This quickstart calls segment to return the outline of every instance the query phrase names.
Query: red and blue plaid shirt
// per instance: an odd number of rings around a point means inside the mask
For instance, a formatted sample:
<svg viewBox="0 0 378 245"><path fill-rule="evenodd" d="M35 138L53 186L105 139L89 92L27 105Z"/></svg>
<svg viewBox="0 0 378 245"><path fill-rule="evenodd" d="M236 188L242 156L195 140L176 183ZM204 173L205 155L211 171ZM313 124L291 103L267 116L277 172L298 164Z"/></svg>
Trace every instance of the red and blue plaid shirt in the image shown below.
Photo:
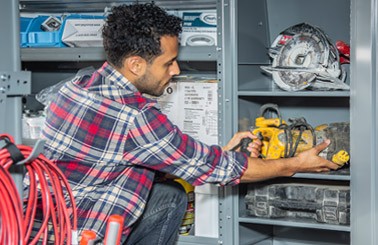
<svg viewBox="0 0 378 245"><path fill-rule="evenodd" d="M70 183L77 205L79 234L84 230L94 230L100 238L104 236L107 218L113 214L121 214L125 219L123 241L130 232L134 223L142 213L157 172L169 173L181 178L194 185L212 183L224 185L237 184L247 165L246 155L239 153L223 151L220 146L204 144L181 132L160 110L155 100L145 97L122 75L106 62L102 67L90 76L84 76L77 80L65 84L51 103L47 115L43 136L46 141L44 154L61 168Z"/></svg>

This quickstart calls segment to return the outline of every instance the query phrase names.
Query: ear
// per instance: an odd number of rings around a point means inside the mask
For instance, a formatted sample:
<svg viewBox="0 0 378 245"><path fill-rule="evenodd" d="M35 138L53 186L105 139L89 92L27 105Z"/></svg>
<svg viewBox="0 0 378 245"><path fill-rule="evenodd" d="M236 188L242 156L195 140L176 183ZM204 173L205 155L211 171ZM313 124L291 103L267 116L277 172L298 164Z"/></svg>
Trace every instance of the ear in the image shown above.
<svg viewBox="0 0 378 245"><path fill-rule="evenodd" d="M128 71L129 70L133 75L134 76L139 77L143 75L144 75L147 63L145 59L144 59L139 56L132 56L125 59L124 65Z"/></svg>

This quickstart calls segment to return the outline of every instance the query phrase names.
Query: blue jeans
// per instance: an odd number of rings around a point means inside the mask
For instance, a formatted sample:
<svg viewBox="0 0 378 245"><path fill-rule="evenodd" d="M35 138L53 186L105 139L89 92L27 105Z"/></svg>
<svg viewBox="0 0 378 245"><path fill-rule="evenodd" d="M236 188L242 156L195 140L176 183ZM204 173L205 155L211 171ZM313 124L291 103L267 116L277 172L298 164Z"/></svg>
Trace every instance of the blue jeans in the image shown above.
<svg viewBox="0 0 378 245"><path fill-rule="evenodd" d="M172 181L165 181L167 182L155 183L152 189L145 209L143 214L134 226L134 227L125 244L130 245L163 245L174 244L178 236L178 231L187 207L187 196L183 188L179 183Z"/></svg>

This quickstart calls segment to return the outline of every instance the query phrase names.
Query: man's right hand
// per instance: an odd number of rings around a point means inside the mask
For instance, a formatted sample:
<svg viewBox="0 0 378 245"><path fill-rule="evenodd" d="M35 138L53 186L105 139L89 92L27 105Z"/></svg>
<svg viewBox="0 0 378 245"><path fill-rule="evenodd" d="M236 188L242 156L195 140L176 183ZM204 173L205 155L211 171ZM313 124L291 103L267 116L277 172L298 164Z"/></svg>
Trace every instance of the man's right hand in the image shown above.
<svg viewBox="0 0 378 245"><path fill-rule="evenodd" d="M261 181L277 177L288 177L301 172L327 172L331 170L337 170L340 166L330 161L317 155L331 143L327 140L306 151L299 153L296 157L287 158L273 159L263 160L259 158L248 158L248 166L241 179L242 182L252 182Z"/></svg>
<svg viewBox="0 0 378 245"><path fill-rule="evenodd" d="M326 148L327 148L330 143L330 142L329 138L321 143L310 149L306 151L300 153L295 157L293 157L298 159L299 160L294 163L297 163L293 170L296 172L327 172L331 170L336 170L341 166L321 157L318 154Z"/></svg>

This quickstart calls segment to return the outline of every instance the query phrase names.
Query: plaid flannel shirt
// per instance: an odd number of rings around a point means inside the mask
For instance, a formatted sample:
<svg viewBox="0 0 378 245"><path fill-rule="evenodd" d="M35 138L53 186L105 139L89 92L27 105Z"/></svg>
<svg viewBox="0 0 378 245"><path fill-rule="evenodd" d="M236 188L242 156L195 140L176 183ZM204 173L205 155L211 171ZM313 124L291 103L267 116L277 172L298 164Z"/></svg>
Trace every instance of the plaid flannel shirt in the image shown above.
<svg viewBox="0 0 378 245"><path fill-rule="evenodd" d="M85 76L65 84L51 103L47 114L43 137L46 141L44 154L58 165L69 181L77 204L79 234L84 230L94 230L100 238L104 236L107 218L113 214L120 214L125 218L123 242L131 231L133 224L143 212L156 172L169 173L179 177L194 185L209 183L225 185L237 184L247 165L246 155L239 153L222 151L221 147L206 145L181 132L160 110L155 100L145 97L123 76L105 61L103 66L90 76Z"/></svg>

